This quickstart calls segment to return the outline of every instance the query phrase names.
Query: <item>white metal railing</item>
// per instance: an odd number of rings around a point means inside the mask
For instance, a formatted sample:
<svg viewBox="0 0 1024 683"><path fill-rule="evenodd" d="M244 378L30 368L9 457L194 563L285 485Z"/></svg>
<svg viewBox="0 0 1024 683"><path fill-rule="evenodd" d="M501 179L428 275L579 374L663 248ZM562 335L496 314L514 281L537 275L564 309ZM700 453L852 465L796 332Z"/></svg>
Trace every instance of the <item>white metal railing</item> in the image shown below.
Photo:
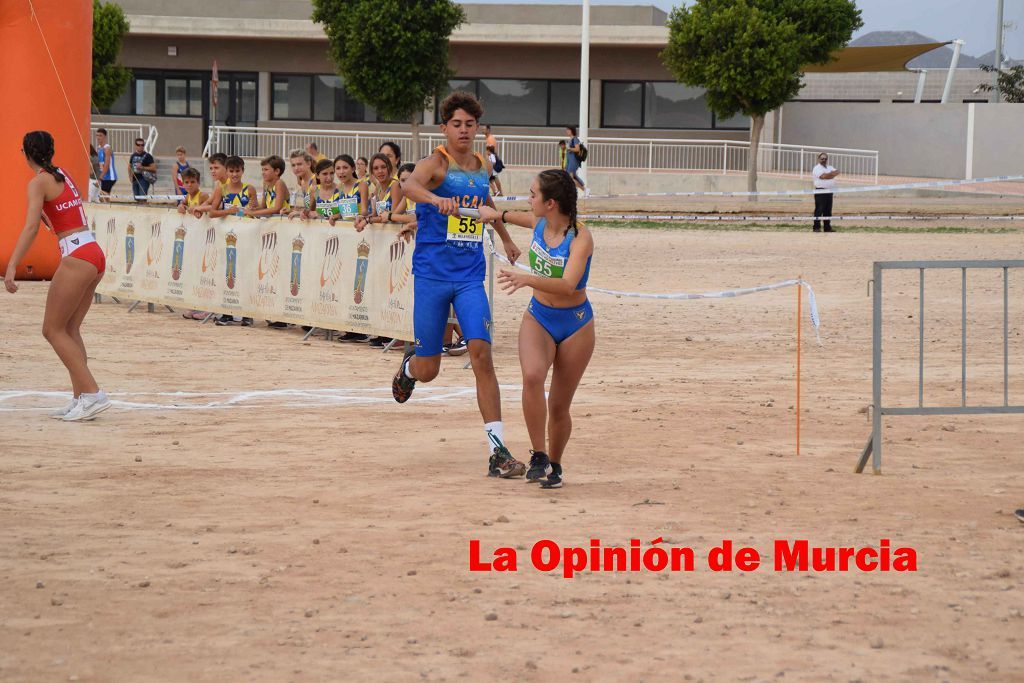
<svg viewBox="0 0 1024 683"><path fill-rule="evenodd" d="M101 127L108 131L108 142L115 153L132 153L134 149L134 140L141 137L146 140L145 151L152 153L159 135L156 127L148 124L114 123L108 123L93 121L90 126L92 139L95 140L96 131Z"/></svg>
<svg viewBox="0 0 1024 683"><path fill-rule="evenodd" d="M397 142L403 149L403 159L420 159L444 140L438 132L421 133L419 150L411 150L411 133L403 131L383 131L210 126L204 157L216 151L248 157L261 157L277 154L286 159L292 150L304 148L310 142L315 142L322 153L329 157L342 153L370 158L386 140ZM656 139L593 137L587 141L589 153L587 164L590 169L654 171L702 171L714 173L746 172L750 150L749 142L724 140ZM828 152L831 162L846 179L877 182L879 151L761 143L758 152L759 172L808 178L820 152ZM497 135L499 155L507 166L558 166L558 136ZM480 137L475 145L483 152L485 142Z"/></svg>

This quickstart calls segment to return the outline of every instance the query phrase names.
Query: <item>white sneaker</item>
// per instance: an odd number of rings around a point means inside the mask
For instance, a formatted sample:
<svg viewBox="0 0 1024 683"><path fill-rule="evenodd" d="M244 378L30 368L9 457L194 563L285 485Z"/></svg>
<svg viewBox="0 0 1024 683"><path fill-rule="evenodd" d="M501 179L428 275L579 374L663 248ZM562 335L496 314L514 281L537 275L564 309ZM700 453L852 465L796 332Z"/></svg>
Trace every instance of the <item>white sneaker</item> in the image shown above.
<svg viewBox="0 0 1024 683"><path fill-rule="evenodd" d="M62 419L65 421L88 421L94 419L99 413L104 411L112 405L106 393L102 390L94 394L82 394L74 408L65 415Z"/></svg>
<svg viewBox="0 0 1024 683"><path fill-rule="evenodd" d="M61 419L70 412L77 404L79 400L78 398L72 398L70 402L61 408L54 412L50 413L50 417L57 419Z"/></svg>

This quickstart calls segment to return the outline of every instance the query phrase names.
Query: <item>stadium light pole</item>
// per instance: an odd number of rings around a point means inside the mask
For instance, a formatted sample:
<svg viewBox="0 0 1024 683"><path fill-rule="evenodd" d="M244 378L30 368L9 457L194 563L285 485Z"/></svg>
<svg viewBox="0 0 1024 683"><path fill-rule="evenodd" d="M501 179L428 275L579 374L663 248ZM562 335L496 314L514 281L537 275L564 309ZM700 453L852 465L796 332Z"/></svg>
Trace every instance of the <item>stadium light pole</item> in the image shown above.
<svg viewBox="0 0 1024 683"><path fill-rule="evenodd" d="M581 35L580 97L578 138L586 145L588 135L589 109L589 62L590 40L590 0L583 0ZM586 176L581 167L579 173L585 180Z"/></svg>
<svg viewBox="0 0 1024 683"><path fill-rule="evenodd" d="M1002 58L1003 30L1004 4L1003 0L997 0L997 15L996 38L994 57L995 79L994 102L999 103L1001 100L1000 92L998 87L999 83L999 71L1001 68Z"/></svg>

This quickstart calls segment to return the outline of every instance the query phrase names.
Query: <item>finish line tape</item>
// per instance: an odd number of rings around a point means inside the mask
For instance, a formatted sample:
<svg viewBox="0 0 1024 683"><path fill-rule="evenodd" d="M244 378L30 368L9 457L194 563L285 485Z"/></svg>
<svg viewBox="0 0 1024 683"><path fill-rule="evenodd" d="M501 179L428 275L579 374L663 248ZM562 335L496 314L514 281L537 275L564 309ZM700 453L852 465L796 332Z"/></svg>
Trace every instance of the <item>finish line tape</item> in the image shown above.
<svg viewBox="0 0 1024 683"><path fill-rule="evenodd" d="M586 290L618 297L663 300L680 300L719 299L732 298L794 286L802 286L807 290L810 320L813 326L818 345L822 345L820 335L820 319L816 303L816 298L812 287L809 282L801 279L791 279L783 281L752 287L713 292L697 293L646 293L614 290L588 285ZM532 273L530 268L522 264L513 264L503 255L497 252L491 237L487 234L488 247L492 255L504 264Z"/></svg>

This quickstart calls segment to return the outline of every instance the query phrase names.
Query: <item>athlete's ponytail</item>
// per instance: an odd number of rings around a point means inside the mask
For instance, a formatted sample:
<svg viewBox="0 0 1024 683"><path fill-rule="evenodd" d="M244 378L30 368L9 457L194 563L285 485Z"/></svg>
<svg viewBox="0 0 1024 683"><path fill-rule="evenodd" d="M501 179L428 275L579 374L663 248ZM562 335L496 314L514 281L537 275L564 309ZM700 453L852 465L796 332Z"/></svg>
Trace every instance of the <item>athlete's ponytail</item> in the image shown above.
<svg viewBox="0 0 1024 683"><path fill-rule="evenodd" d="M26 133L23 138L22 148L26 158L32 161L54 177L57 182L64 182L64 175L59 172L53 164L54 148L54 141L52 135L46 131L39 130Z"/></svg>
<svg viewBox="0 0 1024 683"><path fill-rule="evenodd" d="M569 221L565 234L571 229L578 235L580 222L577 217L577 193L576 186L572 178L566 171L559 169L549 169L541 172L538 176L539 189L544 200L555 200L560 212L569 217Z"/></svg>

